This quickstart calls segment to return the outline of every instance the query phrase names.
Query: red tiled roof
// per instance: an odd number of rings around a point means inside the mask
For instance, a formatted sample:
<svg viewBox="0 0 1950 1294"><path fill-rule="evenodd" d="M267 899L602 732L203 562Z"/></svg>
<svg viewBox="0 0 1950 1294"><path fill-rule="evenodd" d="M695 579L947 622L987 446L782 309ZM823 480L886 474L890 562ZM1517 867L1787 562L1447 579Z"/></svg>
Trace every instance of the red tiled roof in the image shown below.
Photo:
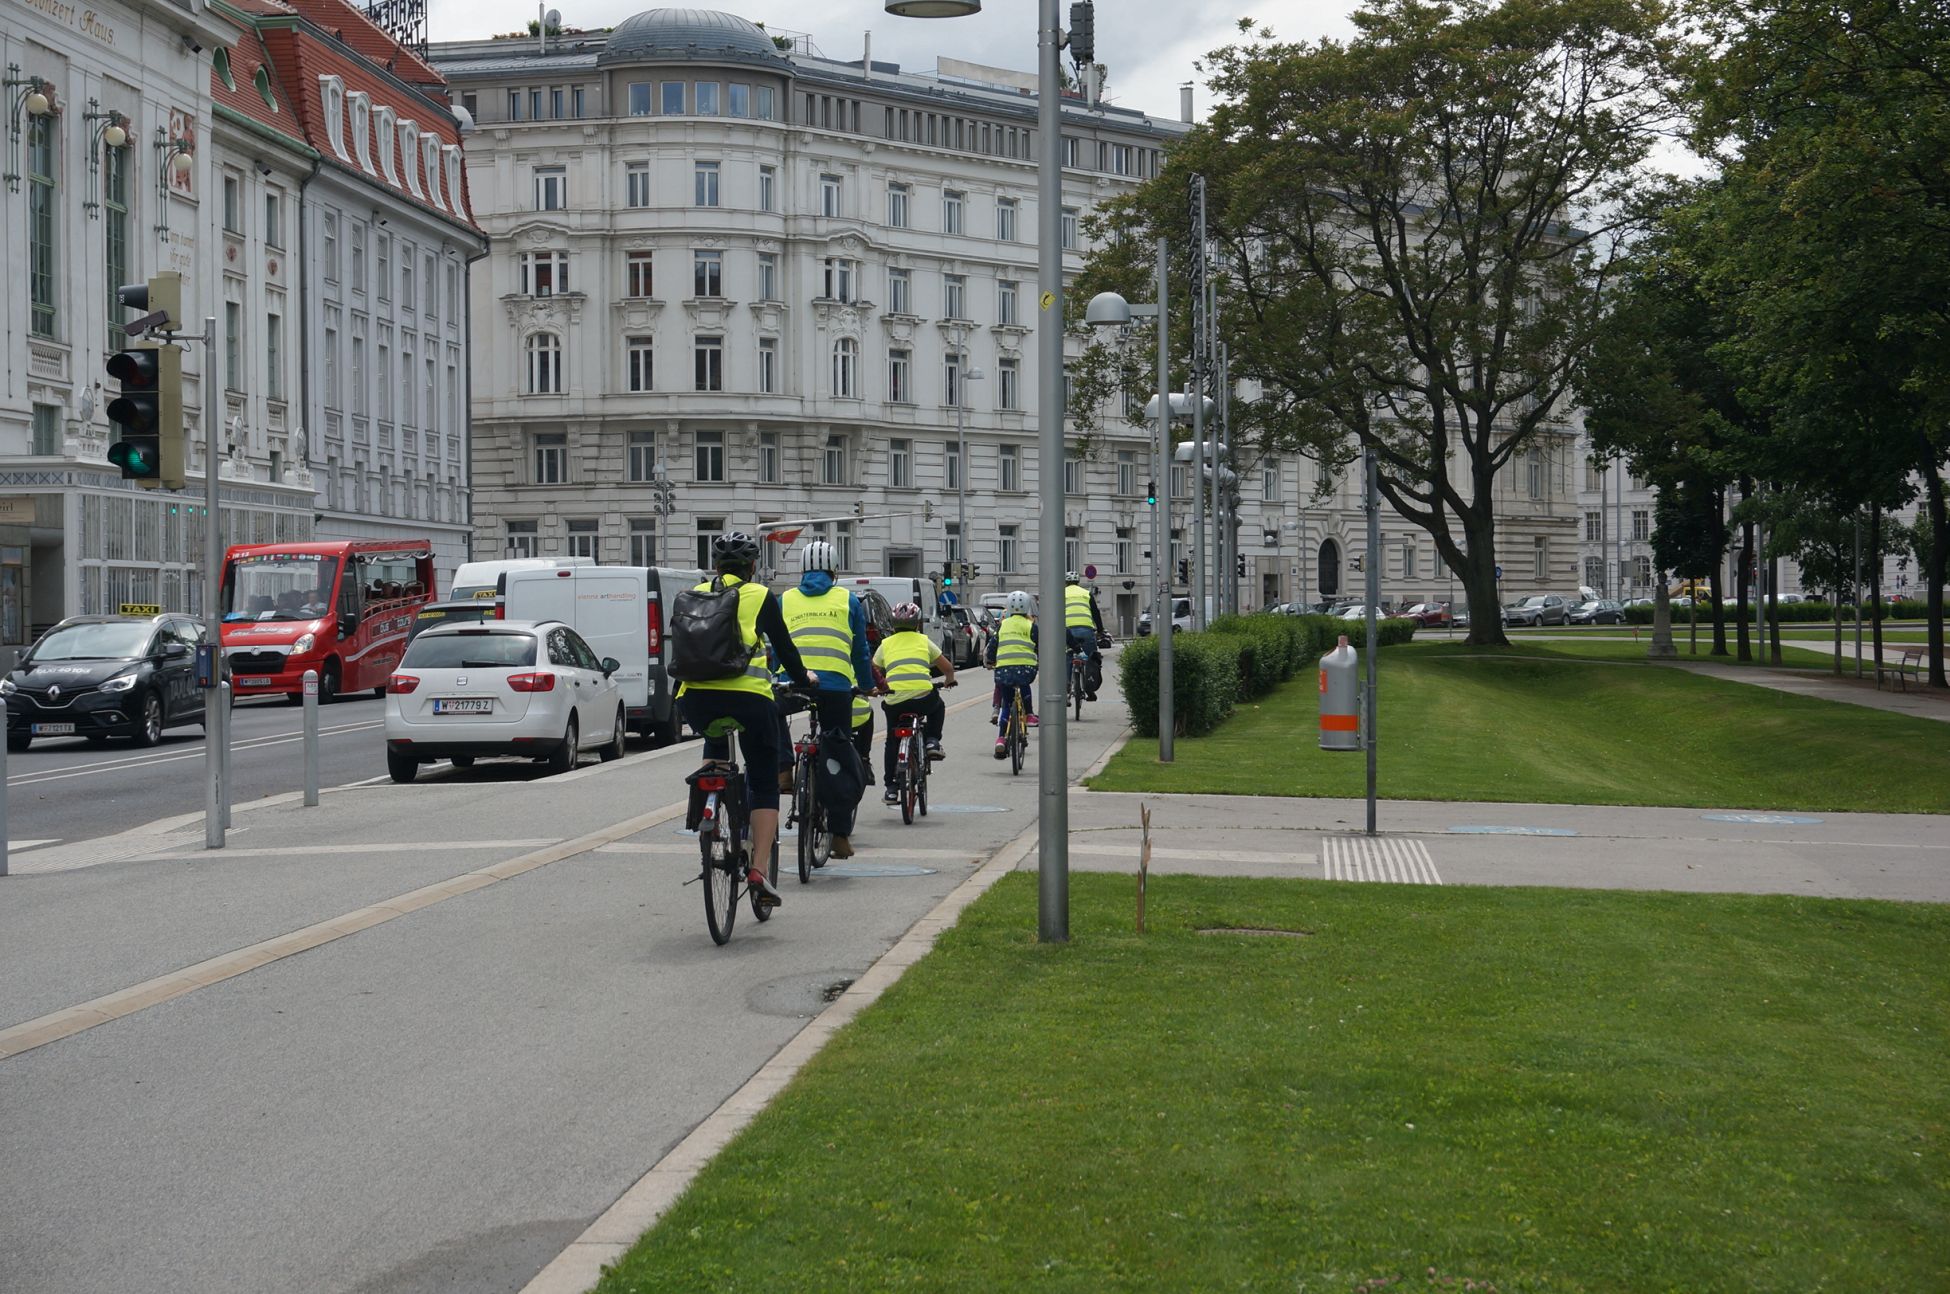
<svg viewBox="0 0 1950 1294"><path fill-rule="evenodd" d="M289 0L291 8L310 21L328 31L374 64L389 70L410 84L445 87L445 77L412 51L400 45L361 10L343 0Z"/></svg>
<svg viewBox="0 0 1950 1294"><path fill-rule="evenodd" d="M233 87L227 84L212 66L211 88L214 101L287 136L302 138L304 130L290 106L284 102L281 88L259 33L255 27L246 25L239 28L236 38L227 51ZM256 80L260 68L267 71L278 103L275 107L267 102L257 87ZM253 0L257 3L275 4L277 0Z"/></svg>

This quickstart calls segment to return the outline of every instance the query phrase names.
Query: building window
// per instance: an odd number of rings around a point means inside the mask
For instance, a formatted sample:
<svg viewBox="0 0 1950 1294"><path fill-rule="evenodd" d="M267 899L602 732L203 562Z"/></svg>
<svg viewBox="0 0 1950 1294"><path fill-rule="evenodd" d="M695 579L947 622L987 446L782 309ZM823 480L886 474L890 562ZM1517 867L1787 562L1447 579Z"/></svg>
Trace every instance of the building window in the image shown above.
<svg viewBox="0 0 1950 1294"><path fill-rule="evenodd" d="M130 281L129 232L128 150L102 145L103 200L106 217L105 239L106 281L110 305L107 316L109 320L108 346L111 351L121 349L128 340L120 324L124 312L116 295L117 287Z"/></svg>
<svg viewBox="0 0 1950 1294"><path fill-rule="evenodd" d="M1647 542L1650 537L1650 510L1635 509L1632 514L1632 540L1639 542Z"/></svg>
<svg viewBox="0 0 1950 1294"><path fill-rule="evenodd" d="M1115 494L1120 497L1133 497L1136 493L1138 462L1138 452L1133 450L1119 450L1116 456L1116 479Z"/></svg>
<svg viewBox="0 0 1950 1294"><path fill-rule="evenodd" d="M633 208L644 208L650 206L650 173L647 163L634 163L626 166L626 206Z"/></svg>
<svg viewBox="0 0 1950 1294"><path fill-rule="evenodd" d="M538 211L562 210L566 208L566 167L535 167L533 173L534 209Z"/></svg>
<svg viewBox="0 0 1950 1294"><path fill-rule="evenodd" d="M846 302L854 302L857 263L849 259L828 257L824 263L823 296L829 299Z"/></svg>
<svg viewBox="0 0 1950 1294"><path fill-rule="evenodd" d="M944 279L944 318L952 320L964 320L968 318L966 311L966 276L959 274L945 274Z"/></svg>
<svg viewBox="0 0 1950 1294"><path fill-rule="evenodd" d="M400 265L400 305L408 311L415 309L415 272L412 248L404 245L401 250Z"/></svg>
<svg viewBox="0 0 1950 1294"><path fill-rule="evenodd" d="M706 571L714 569L715 563L713 548L715 541L725 533L725 520L721 518L701 518L696 520L696 566Z"/></svg>
<svg viewBox="0 0 1950 1294"><path fill-rule="evenodd" d="M225 308L225 386L232 391L241 391L243 379L242 338L242 306L239 302L226 301Z"/></svg>
<svg viewBox="0 0 1950 1294"><path fill-rule="evenodd" d="M998 560L1002 572L1015 572L1021 569L1019 558L1019 524L1005 524L998 528Z"/></svg>
<svg viewBox="0 0 1950 1294"><path fill-rule="evenodd" d="M522 254L519 258L519 290L522 295L541 297L552 296L569 290L568 255L567 251L542 251Z"/></svg>
<svg viewBox="0 0 1950 1294"><path fill-rule="evenodd" d="M1544 537L1538 537L1533 540L1533 549L1534 563L1533 578L1540 586L1548 580L1548 540Z"/></svg>
<svg viewBox="0 0 1950 1294"><path fill-rule="evenodd" d="M567 480L567 436L562 433L538 433L533 436L534 470L534 483L540 485L564 484Z"/></svg>
<svg viewBox="0 0 1950 1294"><path fill-rule="evenodd" d="M282 204L281 196L277 193L273 192L265 194L265 218L264 241L268 247L279 249L284 248L283 233Z"/></svg>
<svg viewBox="0 0 1950 1294"><path fill-rule="evenodd" d="M944 484L946 489L959 490L963 488L962 452L959 442L951 441L944 446Z"/></svg>
<svg viewBox="0 0 1950 1294"><path fill-rule="evenodd" d="M1413 544L1405 544L1402 551L1402 579L1411 581L1418 579L1418 555L1417 550Z"/></svg>
<svg viewBox="0 0 1950 1294"><path fill-rule="evenodd" d="M694 86L695 110L697 115L719 115L719 82L697 82Z"/></svg>
<svg viewBox="0 0 1950 1294"><path fill-rule="evenodd" d="M222 177L222 216L224 232L240 236L244 233L243 218L242 182L239 176L227 173Z"/></svg>
<svg viewBox="0 0 1950 1294"><path fill-rule="evenodd" d="M725 458L724 435L723 431L698 431L696 435L694 447L694 479L700 482L723 482L725 478Z"/></svg>
<svg viewBox="0 0 1950 1294"><path fill-rule="evenodd" d="M776 119L776 111L775 94L773 88L766 86L758 86L756 90L756 100L757 110L756 115L758 119L770 121Z"/></svg>
<svg viewBox="0 0 1950 1294"><path fill-rule="evenodd" d="M376 241L376 295L379 300L391 301L391 253L392 243L390 235L381 234Z"/></svg>
<svg viewBox="0 0 1950 1294"><path fill-rule="evenodd" d="M540 332L530 336L527 343L527 389L529 394L559 394L562 390L562 350L559 338L554 333Z"/></svg>
<svg viewBox="0 0 1950 1294"><path fill-rule="evenodd" d="M647 298L654 297L653 253L645 251L626 252L626 296L633 298Z"/></svg>
<svg viewBox="0 0 1950 1294"><path fill-rule="evenodd" d="M694 253L694 296L700 298L717 298L722 296L723 251L696 249Z"/></svg>
<svg viewBox="0 0 1950 1294"><path fill-rule="evenodd" d="M996 206L996 239L1003 241L1014 241L1016 237L1016 221L1018 205L1016 199L998 199Z"/></svg>
<svg viewBox="0 0 1950 1294"><path fill-rule="evenodd" d="M28 230L28 259L30 299L30 331L37 336L55 338L57 325L56 284L56 237L57 219L55 121L53 112L30 117L27 129Z"/></svg>
<svg viewBox="0 0 1950 1294"><path fill-rule="evenodd" d="M506 523L506 551L509 558L533 558L539 555L538 521L532 520L510 520Z"/></svg>
<svg viewBox="0 0 1950 1294"><path fill-rule="evenodd" d="M769 165L760 165L758 172L758 209L764 212L775 212L777 208L776 196L777 180L777 167Z"/></svg>
<svg viewBox="0 0 1950 1294"><path fill-rule="evenodd" d="M631 336L626 338L628 377L628 389L632 392L649 392L654 390L653 377L653 338L648 336Z"/></svg>
<svg viewBox="0 0 1950 1294"><path fill-rule="evenodd" d="M1132 528L1120 527L1116 529L1115 550L1115 569L1120 572L1132 572L1135 568L1135 548Z"/></svg>
<svg viewBox="0 0 1950 1294"><path fill-rule="evenodd" d="M998 301L997 324L1012 325L1019 323L1018 315L1019 281L1000 280L998 284Z"/></svg>
<svg viewBox="0 0 1950 1294"><path fill-rule="evenodd" d="M697 336L694 345L694 389L703 392L717 392L723 390L723 338L714 336Z"/></svg>
<svg viewBox="0 0 1950 1294"><path fill-rule="evenodd" d="M284 399L282 356L283 351L282 314L274 312L266 312L265 322L266 362L267 366L265 392L268 399L279 400Z"/></svg>
<svg viewBox="0 0 1950 1294"><path fill-rule="evenodd" d="M758 339L758 390L764 394L777 394L779 389L778 376L779 355L777 338L766 337Z"/></svg>
<svg viewBox="0 0 1950 1294"><path fill-rule="evenodd" d="M964 406L967 394L963 376L966 364L966 353L950 350L944 357L943 377L944 403L951 406Z"/></svg>
<svg viewBox="0 0 1950 1294"><path fill-rule="evenodd" d="M648 568L657 564L657 528L655 518L630 518L629 523L629 565Z"/></svg>
<svg viewBox="0 0 1950 1294"><path fill-rule="evenodd" d="M888 281L889 291L889 313L904 315L912 315L911 292L911 271L903 268L890 268Z"/></svg>
<svg viewBox="0 0 1950 1294"><path fill-rule="evenodd" d="M46 457L61 455L64 439L62 427L63 406L36 402L32 407L31 451L34 455Z"/></svg>
<svg viewBox="0 0 1950 1294"><path fill-rule="evenodd" d="M910 190L906 184L896 184L890 183L888 187L888 217L887 222L892 228L909 228L909 212Z"/></svg>
<svg viewBox="0 0 1950 1294"><path fill-rule="evenodd" d="M778 254L773 252L759 252L757 256L757 300L770 302L778 300Z"/></svg>
<svg viewBox="0 0 1950 1294"><path fill-rule="evenodd" d="M1065 456L1063 467L1064 493L1071 496L1082 496L1085 492L1085 469L1083 460L1072 452ZM1075 563L1071 563L1068 568L1076 569Z"/></svg>
<svg viewBox="0 0 1950 1294"><path fill-rule="evenodd" d="M827 437L822 457L821 483L827 485L846 485L846 442L843 435L833 434Z"/></svg>
<svg viewBox="0 0 1950 1294"><path fill-rule="evenodd" d="M1020 361L1013 358L1005 358L998 361L997 408L1006 411L1020 410Z"/></svg>
<svg viewBox="0 0 1950 1294"><path fill-rule="evenodd" d="M1604 576L1605 562L1602 557L1586 557L1584 564L1584 583L1594 588L1603 589L1605 582Z"/></svg>
<svg viewBox="0 0 1950 1294"><path fill-rule="evenodd" d="M1585 516L1585 541L1592 543L1602 543L1604 538L1602 519L1602 513L1595 511L1586 511Z"/></svg>
<svg viewBox="0 0 1950 1294"><path fill-rule="evenodd" d="M943 233L958 235L964 233L964 220L965 194L955 190L944 190L943 223Z"/></svg>
<svg viewBox="0 0 1950 1294"><path fill-rule="evenodd" d="M842 196L842 177L832 174L822 174L820 178L821 200L821 214L826 217L837 217L841 216Z"/></svg>
<svg viewBox="0 0 1950 1294"><path fill-rule="evenodd" d="M666 115L683 115L685 111L685 83L667 81L661 83L661 114Z"/></svg>
<svg viewBox="0 0 1950 1294"><path fill-rule="evenodd" d="M763 432L759 434L758 459L758 479L761 483L772 484L780 482L780 435L776 432Z"/></svg>
<svg viewBox="0 0 1950 1294"><path fill-rule="evenodd" d="M1064 542L1065 564L1066 571L1080 572L1084 564L1081 532L1079 527L1065 527Z"/></svg>
<svg viewBox="0 0 1950 1294"><path fill-rule="evenodd" d="M599 522L595 519L568 519L567 524L567 536L566 551L568 556L588 558L593 561L598 557Z"/></svg>
<svg viewBox="0 0 1950 1294"><path fill-rule="evenodd" d="M1067 250L1076 250L1079 245L1079 213L1076 208L1062 208L1060 221L1061 237L1061 246ZM1119 569L1129 569L1127 566Z"/></svg>
<svg viewBox="0 0 1950 1294"><path fill-rule="evenodd" d="M349 253L351 268L351 286L353 290L362 293L366 291L366 226L357 222L351 222L349 226Z"/></svg>
<svg viewBox="0 0 1950 1294"><path fill-rule="evenodd" d="M1544 498L1544 473L1543 454L1541 449L1532 448L1526 456L1527 496L1534 501Z"/></svg>
<svg viewBox="0 0 1950 1294"><path fill-rule="evenodd" d="M998 490L1012 492L1020 490L1019 452L1018 445L1006 444L999 447L998 454ZM1015 569L1012 565L1006 569Z"/></svg>
<svg viewBox="0 0 1950 1294"><path fill-rule="evenodd" d="M629 115L649 115L651 111L651 85L647 82L631 82L627 88L627 103Z"/></svg>
<svg viewBox="0 0 1950 1294"><path fill-rule="evenodd" d="M1633 573L1635 585L1639 588L1645 588L1650 586L1652 581L1652 571L1651 558L1647 556L1641 556L1633 558Z"/></svg>
<svg viewBox="0 0 1950 1294"><path fill-rule="evenodd" d="M944 528L945 556L950 563L958 565L965 560L959 524L947 521Z"/></svg>
<svg viewBox="0 0 1950 1294"><path fill-rule="evenodd" d="M656 441L654 431L639 430L627 432L626 467L627 479L632 482L648 482L656 479Z"/></svg>
<svg viewBox="0 0 1950 1294"><path fill-rule="evenodd" d="M913 403L911 384L911 351L906 349L893 349L888 352L889 386L888 400L893 403L904 404Z"/></svg>
<svg viewBox="0 0 1950 1294"><path fill-rule="evenodd" d="M1188 466L1181 464L1174 464L1170 471L1170 497L1174 499L1190 498L1190 475Z"/></svg>
<svg viewBox="0 0 1950 1294"><path fill-rule="evenodd" d="M751 88L748 84L732 83L727 86L727 115L737 118L749 118L751 114Z"/></svg>
<svg viewBox="0 0 1950 1294"><path fill-rule="evenodd" d="M694 206L714 208L719 206L720 165L716 162L697 162L694 168Z"/></svg>
<svg viewBox="0 0 1950 1294"><path fill-rule="evenodd" d="M859 349L857 340L852 338L842 338L835 344L833 360L833 393L836 398L858 398L858 386Z"/></svg>
<svg viewBox="0 0 1950 1294"><path fill-rule="evenodd" d="M579 85L572 88L572 114L574 118L581 119L586 115L585 106L585 87Z"/></svg>
<svg viewBox="0 0 1950 1294"><path fill-rule="evenodd" d="M913 485L912 460L912 441L903 437L889 440L889 487L907 488Z"/></svg>
<svg viewBox="0 0 1950 1294"><path fill-rule="evenodd" d="M1585 483L1584 487L1587 492L1600 493L1604 488L1604 471L1600 463L1587 459L1585 471Z"/></svg>
<svg viewBox="0 0 1950 1294"><path fill-rule="evenodd" d="M1278 502L1281 497L1281 466L1276 460L1269 460L1262 464L1262 502Z"/></svg>

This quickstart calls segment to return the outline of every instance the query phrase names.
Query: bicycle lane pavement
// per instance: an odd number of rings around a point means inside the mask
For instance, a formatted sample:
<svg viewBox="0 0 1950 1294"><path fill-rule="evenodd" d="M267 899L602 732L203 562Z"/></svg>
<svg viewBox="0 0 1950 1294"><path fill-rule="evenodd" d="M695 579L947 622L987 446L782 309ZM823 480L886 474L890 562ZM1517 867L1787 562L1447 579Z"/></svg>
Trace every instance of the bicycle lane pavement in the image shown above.
<svg viewBox="0 0 1950 1294"><path fill-rule="evenodd" d="M11 1098L0 1118L11 1169L0 1189L0 1268L35 1290L515 1289L801 1030L835 987L863 972L991 847L1028 826L1036 783L986 759L986 676L977 674L981 695L948 726L953 757L934 776L935 813L911 828L873 804L859 832L858 872L787 884L785 910L762 927L744 911L730 947L711 945L694 885L695 846L669 821L597 849L444 900L0 1062ZM245 856L247 835L326 834L292 805L254 811L216 875L199 878L206 901L233 894L248 916L204 921L161 956L152 942L119 962L120 979L217 948L229 934L262 938L291 913L316 920L404 889L387 881L453 878L462 869L431 856L440 840L559 838L677 801L695 746L632 770L623 764L530 786L362 788L332 806L334 844L400 846L389 853L314 855L341 883L280 908L264 872L293 876L291 855ZM1072 732L1078 770L1118 734L1120 713L1103 705ZM90 905L114 913L102 895L78 894L62 919L82 928ZM112 865L114 873L187 866L174 860ZM502 863L540 852L500 849Z"/></svg>

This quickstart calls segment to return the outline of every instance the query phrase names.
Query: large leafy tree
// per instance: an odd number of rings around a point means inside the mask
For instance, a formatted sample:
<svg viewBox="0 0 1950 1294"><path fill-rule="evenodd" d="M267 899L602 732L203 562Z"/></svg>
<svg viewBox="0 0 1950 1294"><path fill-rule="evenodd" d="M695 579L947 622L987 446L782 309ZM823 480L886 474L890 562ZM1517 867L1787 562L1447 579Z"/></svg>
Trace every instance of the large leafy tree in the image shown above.
<svg viewBox="0 0 1950 1294"><path fill-rule="evenodd" d="M1701 0L1695 12L1708 39L1696 78L1701 142L1736 157L1721 204L1715 291L1738 315L1737 339L1726 350L1746 389L1774 410L1779 442L1772 447L1778 478L1793 484L1842 483L1844 499L1884 510L1921 490L1932 541L1923 576L1929 602L1930 681L1944 685L1943 597L1946 568L1946 466L1950 464L1950 259L1942 250L1950 244L1950 20L1940 0Z"/></svg>
<svg viewBox="0 0 1950 1294"><path fill-rule="evenodd" d="M1472 643L1504 642L1495 576L1498 476L1549 430L1569 436L1562 412L1574 365L1592 340L1634 207L1624 202L1666 120L1661 8L1652 0L1374 0L1352 15L1358 34L1348 42L1282 43L1242 23L1243 42L1217 51L1204 63L1220 106L1170 154L1165 171L1109 217L1118 233L1160 233L1187 247L1186 182L1196 172L1208 177L1211 233L1223 256L1219 330L1231 349L1233 377L1258 384L1263 396L1234 410L1235 441L1340 465L1367 447L1379 453L1381 490L1396 511L1428 533L1469 594ZM1109 254L1129 261L1142 239L1128 239ZM1126 287L1136 266L1097 280Z"/></svg>

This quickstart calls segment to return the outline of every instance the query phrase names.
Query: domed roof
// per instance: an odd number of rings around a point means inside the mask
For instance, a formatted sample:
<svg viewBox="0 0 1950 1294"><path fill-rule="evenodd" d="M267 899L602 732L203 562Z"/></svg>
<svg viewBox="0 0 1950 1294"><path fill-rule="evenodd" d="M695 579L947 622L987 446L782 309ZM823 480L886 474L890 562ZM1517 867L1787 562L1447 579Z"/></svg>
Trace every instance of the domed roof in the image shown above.
<svg viewBox="0 0 1950 1294"><path fill-rule="evenodd" d="M763 28L742 17L715 11L691 9L654 9L634 15L616 26L607 39L599 63L664 59L785 63L783 55Z"/></svg>

